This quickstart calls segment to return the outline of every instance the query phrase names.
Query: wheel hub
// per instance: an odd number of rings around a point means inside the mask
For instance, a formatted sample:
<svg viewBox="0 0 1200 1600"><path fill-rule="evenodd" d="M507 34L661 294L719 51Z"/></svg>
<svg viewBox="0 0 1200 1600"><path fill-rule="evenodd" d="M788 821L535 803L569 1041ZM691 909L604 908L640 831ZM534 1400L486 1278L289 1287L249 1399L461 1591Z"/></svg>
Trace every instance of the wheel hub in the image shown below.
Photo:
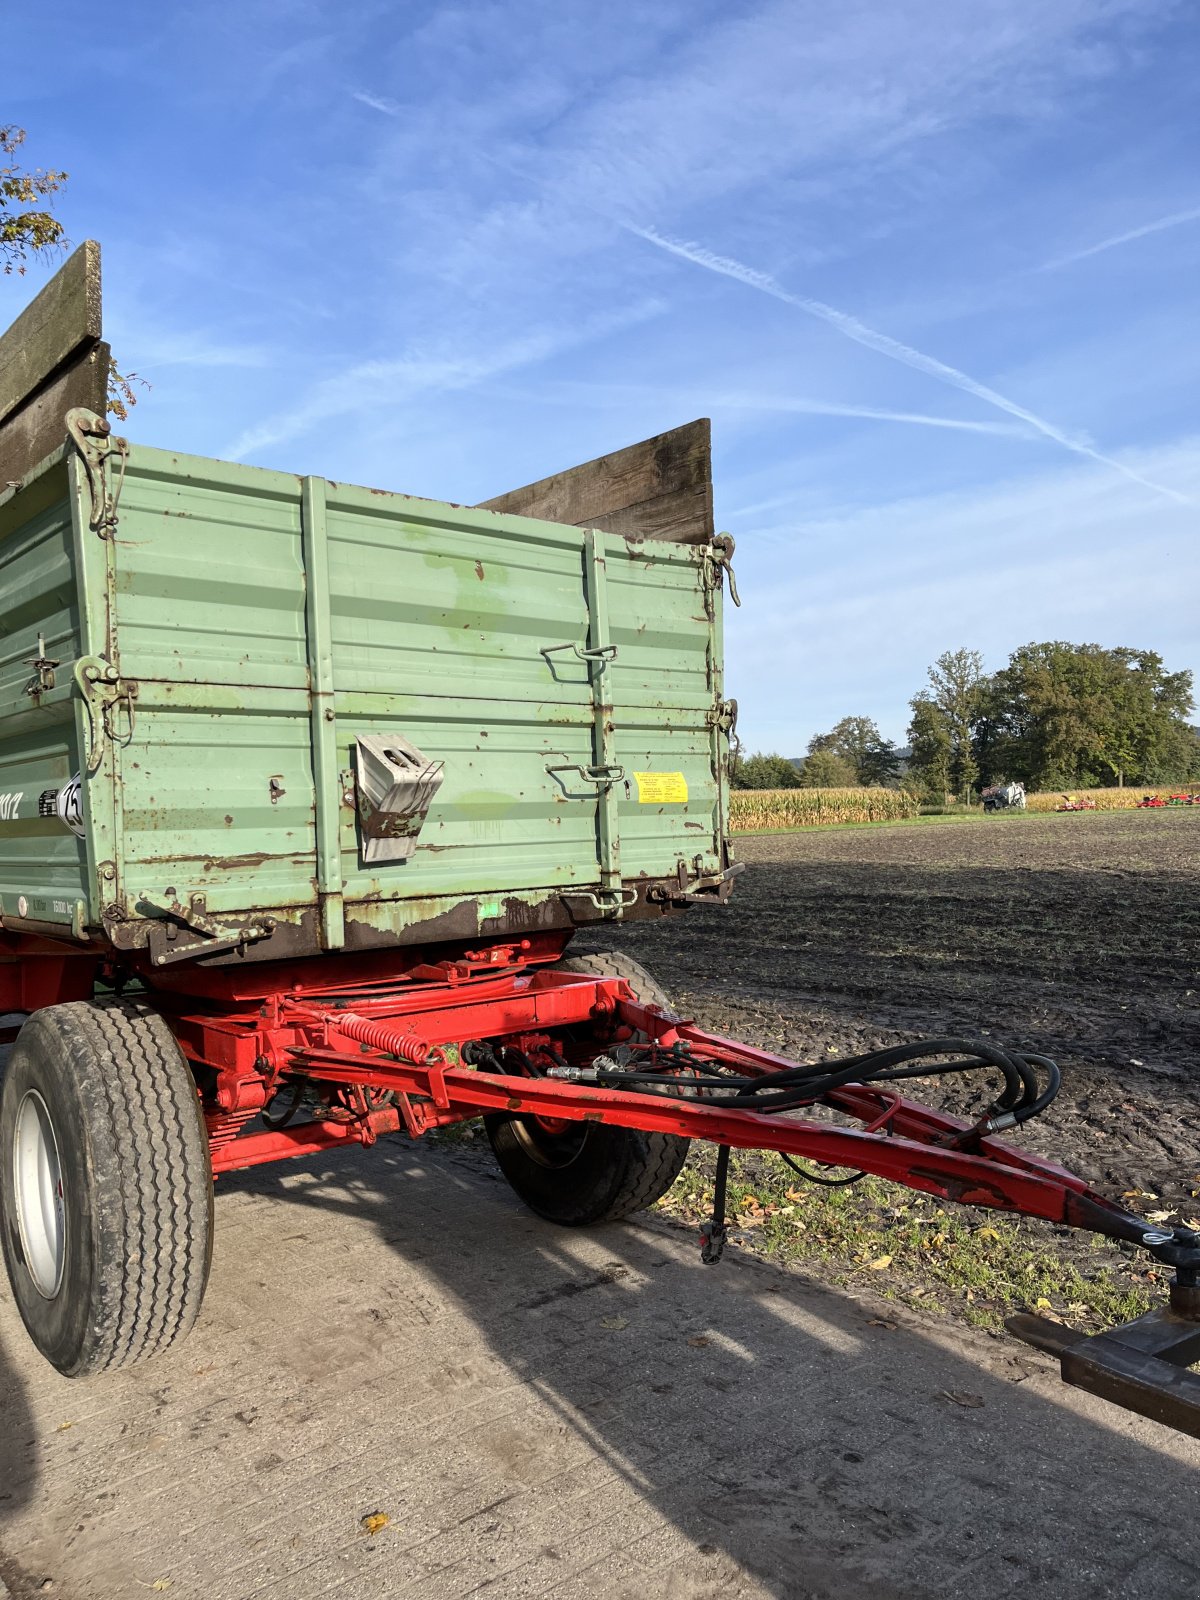
<svg viewBox="0 0 1200 1600"><path fill-rule="evenodd" d="M56 1136L46 1103L36 1090L27 1090L17 1113L13 1143L13 1174L16 1217L24 1259L35 1287L44 1298L53 1299L61 1287L66 1253L66 1221L61 1164Z"/></svg>

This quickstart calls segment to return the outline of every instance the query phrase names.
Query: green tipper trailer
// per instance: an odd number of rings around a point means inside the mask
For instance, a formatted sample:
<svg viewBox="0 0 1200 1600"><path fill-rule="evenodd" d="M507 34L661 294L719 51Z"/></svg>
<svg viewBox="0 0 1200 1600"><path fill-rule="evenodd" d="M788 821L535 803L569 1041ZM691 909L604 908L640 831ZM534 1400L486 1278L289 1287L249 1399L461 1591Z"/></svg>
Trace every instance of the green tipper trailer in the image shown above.
<svg viewBox="0 0 1200 1600"><path fill-rule="evenodd" d="M720 894L729 880L724 852L727 732L734 712L722 695L721 598L729 548L572 527L129 445L89 411L69 414L70 440L0 500L0 911L5 929L97 942L165 965L198 955L240 962L571 928L590 921L660 914L686 896Z"/></svg>
<svg viewBox="0 0 1200 1600"><path fill-rule="evenodd" d="M502 1172L538 1215L563 1225L619 1220L664 1194L697 1136L720 1146L703 1260L720 1259L729 1150L755 1146L887 1178L951 1200L1041 1216L1140 1245L1175 1270L1169 1306L1090 1341L1030 1317L1016 1331L1062 1356L1064 1377L1132 1408L1200 1435L1200 1233L1148 1225L1058 1167L996 1138L1049 1106L1060 1081L1053 1061L986 1040L932 1039L834 1061L797 1064L706 1032L676 1015L651 977L619 951L569 955L575 929L724 902L738 872L725 843L729 737L737 708L723 696L721 623L733 542L713 532L707 422L700 422L470 508L130 445L103 418L108 357L99 337L99 252L84 246L0 343L0 696L0 1012L28 1012L0 1084L0 1239L17 1306L38 1349L67 1376L97 1373L164 1349L198 1316L210 1262L215 1174L481 1117ZM969 1123L899 1097L896 1079L984 1071L994 1096Z"/></svg>

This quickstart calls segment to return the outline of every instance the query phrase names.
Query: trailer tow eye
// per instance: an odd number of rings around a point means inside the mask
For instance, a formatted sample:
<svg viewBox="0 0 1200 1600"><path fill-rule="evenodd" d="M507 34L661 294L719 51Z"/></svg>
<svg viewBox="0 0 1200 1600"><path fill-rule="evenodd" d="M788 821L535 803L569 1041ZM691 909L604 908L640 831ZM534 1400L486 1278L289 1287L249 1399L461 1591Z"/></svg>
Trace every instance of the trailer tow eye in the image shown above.
<svg viewBox="0 0 1200 1600"><path fill-rule="evenodd" d="M730 1146L722 1144L718 1148L714 1192L713 1215L700 1234L702 1263L710 1265L719 1263L723 1255L727 1240L726 1209L726 1193L730 1151Z"/></svg>

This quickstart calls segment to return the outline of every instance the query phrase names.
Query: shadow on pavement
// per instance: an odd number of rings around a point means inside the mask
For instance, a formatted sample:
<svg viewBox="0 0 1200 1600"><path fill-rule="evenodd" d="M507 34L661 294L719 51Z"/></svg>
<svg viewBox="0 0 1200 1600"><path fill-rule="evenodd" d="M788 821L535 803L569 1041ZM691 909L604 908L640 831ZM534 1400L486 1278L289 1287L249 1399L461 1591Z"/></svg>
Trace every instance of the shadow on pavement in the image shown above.
<svg viewBox="0 0 1200 1600"><path fill-rule="evenodd" d="M463 1494L473 1476L496 1474L497 1506L523 1494L593 1498L598 1519L626 1506L628 1573L613 1551L591 1594L639 1596L649 1592L637 1545L663 1517L685 1537L696 1568L674 1593L701 1596L732 1580L729 1557L781 1600L1003 1595L1018 1590L1081 1600L1183 1593L1194 1578L1189 1533L1200 1455L1188 1442L1101 1406L1097 1422L1059 1405L1058 1380L1014 1343L1000 1340L982 1365L955 1353L956 1337L877 1309L737 1253L719 1270L701 1268L690 1241L661 1220L582 1233L550 1227L525 1210L478 1153L410 1148L398 1141L300 1174L268 1169L233 1180L239 1188L314 1214L314 1241L330 1213L370 1218L375 1244L345 1261L338 1359L349 1359L358 1336L361 1384L397 1360L410 1363L400 1430L410 1431L415 1406L444 1477L432 1504ZM442 1342L457 1313L469 1319L494 1359L483 1363ZM459 1574L442 1536L445 1595L474 1593L470 1557ZM328 1356L297 1333L296 1371L322 1370ZM398 1288L381 1246L419 1275L419 1292ZM650 1515L629 1517L623 1483Z"/></svg>

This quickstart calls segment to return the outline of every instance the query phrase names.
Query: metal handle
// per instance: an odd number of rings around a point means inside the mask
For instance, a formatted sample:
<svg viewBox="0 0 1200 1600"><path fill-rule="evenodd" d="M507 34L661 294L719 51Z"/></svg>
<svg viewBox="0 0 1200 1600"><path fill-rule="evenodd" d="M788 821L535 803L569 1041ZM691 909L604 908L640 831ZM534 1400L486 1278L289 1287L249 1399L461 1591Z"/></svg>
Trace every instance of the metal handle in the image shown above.
<svg viewBox="0 0 1200 1600"><path fill-rule="evenodd" d="M601 765L561 764L559 765L547 765L545 769L549 775L555 778L565 793L569 793L565 783L557 776L561 773L577 773L581 782L594 785L597 789L606 788L624 779L625 769L620 765Z"/></svg>
<svg viewBox="0 0 1200 1600"><path fill-rule="evenodd" d="M540 653L547 658L554 653L567 650L572 651L580 661L597 663L600 671L617 657L617 646L613 643L597 646L584 646L574 641L540 648Z"/></svg>

